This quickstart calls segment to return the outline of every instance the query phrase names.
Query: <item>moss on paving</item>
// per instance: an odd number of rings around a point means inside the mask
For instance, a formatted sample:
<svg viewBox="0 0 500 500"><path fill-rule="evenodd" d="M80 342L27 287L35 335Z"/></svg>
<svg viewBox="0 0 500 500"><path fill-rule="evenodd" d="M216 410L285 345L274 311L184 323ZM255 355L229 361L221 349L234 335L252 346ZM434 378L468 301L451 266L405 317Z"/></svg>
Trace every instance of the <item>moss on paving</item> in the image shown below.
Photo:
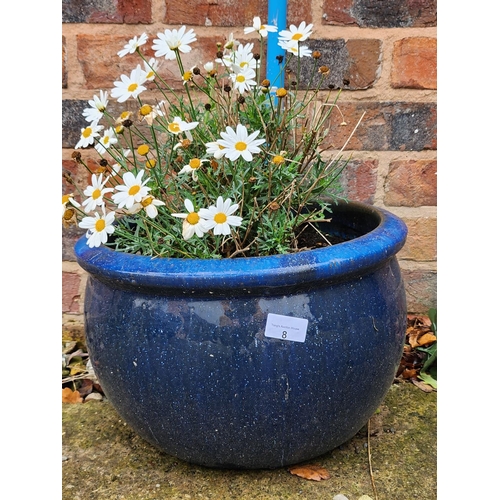
<svg viewBox="0 0 500 500"><path fill-rule="evenodd" d="M221 500L247 499L283 500L287 499L324 500L341 493L351 500L357 500L363 493L375 499L370 477L368 454L368 426L364 427L354 438L335 450L308 462L323 466L330 474L330 479L319 482L306 480L290 474L286 468L270 470L219 470L189 464L158 450L138 436L124 423L108 401L63 405L63 468L62 500L151 500L155 499L192 500L214 499ZM383 404L370 421L370 447L374 480L379 500L419 499L432 500L437 498L436 465L437 393L425 393L410 383L400 383L392 386Z"/></svg>

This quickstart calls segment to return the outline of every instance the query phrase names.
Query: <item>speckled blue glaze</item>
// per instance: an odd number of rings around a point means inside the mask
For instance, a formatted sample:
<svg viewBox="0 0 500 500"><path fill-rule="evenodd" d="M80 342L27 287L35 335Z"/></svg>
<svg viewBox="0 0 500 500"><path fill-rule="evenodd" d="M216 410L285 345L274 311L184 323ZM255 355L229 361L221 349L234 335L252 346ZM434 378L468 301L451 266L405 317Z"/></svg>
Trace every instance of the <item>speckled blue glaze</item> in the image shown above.
<svg viewBox="0 0 500 500"><path fill-rule="evenodd" d="M172 456L203 466L233 468L276 468L311 459L329 451L351 438L362 428L386 396L401 358L406 326L406 300L396 253L404 246L407 230L403 221L386 211L358 203L343 203L333 209L330 231L352 239L330 247L281 256L216 260L157 259L114 252L108 248L89 249L83 236L74 247L78 262L89 274L85 296L85 327L90 358L105 393L123 419L143 438ZM265 326L268 313L308 319L308 327L304 343L265 337Z"/></svg>

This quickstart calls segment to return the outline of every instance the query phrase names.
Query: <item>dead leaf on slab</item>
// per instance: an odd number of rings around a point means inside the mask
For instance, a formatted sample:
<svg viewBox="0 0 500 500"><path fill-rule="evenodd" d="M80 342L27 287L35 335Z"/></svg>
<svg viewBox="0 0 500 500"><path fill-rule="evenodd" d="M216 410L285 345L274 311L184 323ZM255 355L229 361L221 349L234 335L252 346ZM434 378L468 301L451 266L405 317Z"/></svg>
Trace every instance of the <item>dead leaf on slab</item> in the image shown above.
<svg viewBox="0 0 500 500"><path fill-rule="evenodd" d="M83 399L78 391L73 391L69 388L67 387L62 389L62 402L65 403L83 403Z"/></svg>
<svg viewBox="0 0 500 500"><path fill-rule="evenodd" d="M295 466L288 468L289 472L294 475L296 475L305 479L310 480L318 481L325 480L331 478L327 470L319 466L315 465L301 465L299 466Z"/></svg>
<svg viewBox="0 0 500 500"><path fill-rule="evenodd" d="M423 382L418 380L412 379L411 382L421 390L424 392L429 393L434 391L433 387Z"/></svg>
<svg viewBox="0 0 500 500"><path fill-rule="evenodd" d="M421 346L425 346L429 345L433 343L437 340L436 336L430 333L425 333L425 334L421 336L418 340L418 345Z"/></svg>

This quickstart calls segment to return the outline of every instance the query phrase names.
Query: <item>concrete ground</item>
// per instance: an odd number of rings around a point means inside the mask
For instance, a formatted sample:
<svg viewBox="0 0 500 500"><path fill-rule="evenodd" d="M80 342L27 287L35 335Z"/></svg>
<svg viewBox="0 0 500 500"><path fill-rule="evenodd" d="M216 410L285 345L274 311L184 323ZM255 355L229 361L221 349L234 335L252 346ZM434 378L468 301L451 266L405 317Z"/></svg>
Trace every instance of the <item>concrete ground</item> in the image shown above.
<svg viewBox="0 0 500 500"><path fill-rule="evenodd" d="M349 500L357 500L364 495L374 500L432 500L437 498L436 443L437 439L437 392L426 393L409 382L393 384L378 412L370 419L370 437L367 425L352 439L337 449L308 462L326 469L330 479L318 481L307 480L292 474L285 468L270 470L217 470L189 464L158 450L134 433L121 419L108 401L93 401L82 404L63 404L63 429L62 500L68 500L143 500L163 499L184 500L201 500L206 499L229 500L241 499L276 500L280 499L332 500L337 495L343 495Z"/></svg>

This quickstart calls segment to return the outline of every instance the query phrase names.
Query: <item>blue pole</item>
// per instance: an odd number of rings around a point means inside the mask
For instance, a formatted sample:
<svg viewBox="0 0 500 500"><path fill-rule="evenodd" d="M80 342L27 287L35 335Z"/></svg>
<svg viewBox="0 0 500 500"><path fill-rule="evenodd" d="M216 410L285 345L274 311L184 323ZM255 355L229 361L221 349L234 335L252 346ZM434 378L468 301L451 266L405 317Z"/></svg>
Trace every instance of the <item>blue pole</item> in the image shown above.
<svg viewBox="0 0 500 500"><path fill-rule="evenodd" d="M283 71L280 75L280 66L276 58L278 56L285 56L285 51L278 44L278 33L286 28L287 6L287 0L268 0L268 15L267 24L278 26L278 31L273 33L269 32L268 34L266 67L267 77L271 82L271 86L282 87L284 86L284 76Z"/></svg>

